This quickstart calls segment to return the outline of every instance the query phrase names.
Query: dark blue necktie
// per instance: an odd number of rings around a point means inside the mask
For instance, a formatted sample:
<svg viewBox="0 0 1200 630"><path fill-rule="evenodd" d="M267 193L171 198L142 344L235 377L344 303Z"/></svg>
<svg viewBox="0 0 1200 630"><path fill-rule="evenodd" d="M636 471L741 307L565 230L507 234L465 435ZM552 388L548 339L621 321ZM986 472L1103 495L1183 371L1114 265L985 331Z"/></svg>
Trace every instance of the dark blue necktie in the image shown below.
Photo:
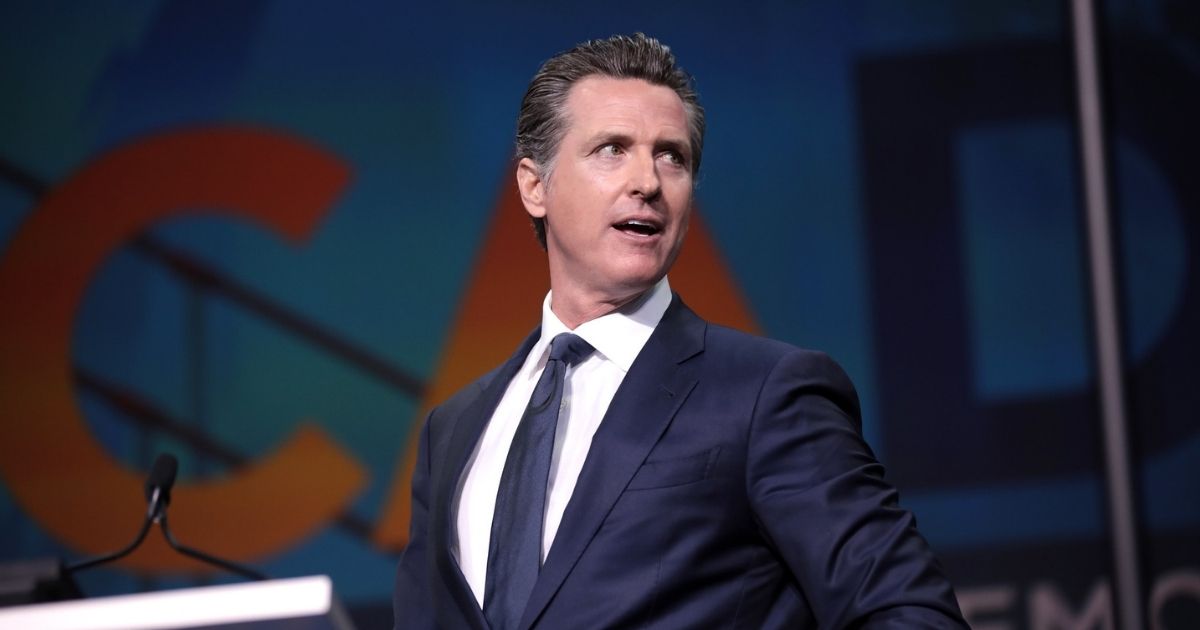
<svg viewBox="0 0 1200 630"><path fill-rule="evenodd" d="M595 350L585 340L571 333L561 333L551 341L549 359L528 403L509 450L499 486L491 529L483 611L491 630L511 630L517 627L541 567L541 550L547 486L567 368L581 361Z"/></svg>

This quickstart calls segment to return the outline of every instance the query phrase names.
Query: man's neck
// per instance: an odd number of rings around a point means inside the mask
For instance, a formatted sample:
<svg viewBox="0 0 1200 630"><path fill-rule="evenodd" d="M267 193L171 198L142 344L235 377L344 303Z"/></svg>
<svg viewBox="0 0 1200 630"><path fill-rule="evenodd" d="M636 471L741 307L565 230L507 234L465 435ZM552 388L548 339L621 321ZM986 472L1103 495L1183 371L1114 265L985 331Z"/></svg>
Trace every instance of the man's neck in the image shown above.
<svg viewBox="0 0 1200 630"><path fill-rule="evenodd" d="M585 323L616 311L636 301L653 289L653 285L631 295L615 296L583 296L573 295L568 292L561 292L555 291L552 286L550 308L563 324L572 330Z"/></svg>

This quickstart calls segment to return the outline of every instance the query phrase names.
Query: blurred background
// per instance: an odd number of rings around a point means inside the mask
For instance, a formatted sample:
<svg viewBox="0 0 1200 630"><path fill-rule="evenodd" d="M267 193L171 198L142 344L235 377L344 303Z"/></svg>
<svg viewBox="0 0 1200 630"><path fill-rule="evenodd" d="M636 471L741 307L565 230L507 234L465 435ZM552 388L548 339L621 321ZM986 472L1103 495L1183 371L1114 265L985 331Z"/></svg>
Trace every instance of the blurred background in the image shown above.
<svg viewBox="0 0 1200 630"><path fill-rule="evenodd" d="M1101 628L1117 619L1077 125L1070 11L1065 3L1030 1L533 2L346 3L170 0L72 3L5 2L0 12L0 562L48 555L74 559L119 548L133 537L144 511L141 482L158 452L171 451L182 461L171 521L179 541L283 577L327 572L362 628L388 627L395 564L406 538L409 446L425 410L508 354L537 321L545 279L538 250L511 189L513 120L527 81L545 58L587 38L643 31L666 42L695 76L709 122L694 230L676 288L704 316L832 354L851 374L863 399L866 436L953 579L965 612L975 628ZM1191 155L1200 143L1200 7L1181 0L1114 0L1098 3L1122 343L1142 596L1153 628L1200 628L1200 328L1200 181ZM78 575L85 594L103 595L235 581L167 551L156 541L123 563ZM474 336L488 341L475 353L454 350Z"/></svg>

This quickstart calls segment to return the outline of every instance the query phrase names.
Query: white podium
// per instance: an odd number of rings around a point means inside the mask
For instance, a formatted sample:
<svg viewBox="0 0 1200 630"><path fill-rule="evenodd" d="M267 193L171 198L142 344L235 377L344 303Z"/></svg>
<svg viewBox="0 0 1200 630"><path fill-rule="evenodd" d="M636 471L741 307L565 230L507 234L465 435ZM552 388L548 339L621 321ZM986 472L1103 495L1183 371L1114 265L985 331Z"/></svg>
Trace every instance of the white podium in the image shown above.
<svg viewBox="0 0 1200 630"><path fill-rule="evenodd" d="M331 580L326 576L306 577L138 594L0 608L0 630L161 630L165 629L276 630L354 630L350 619L334 595Z"/></svg>

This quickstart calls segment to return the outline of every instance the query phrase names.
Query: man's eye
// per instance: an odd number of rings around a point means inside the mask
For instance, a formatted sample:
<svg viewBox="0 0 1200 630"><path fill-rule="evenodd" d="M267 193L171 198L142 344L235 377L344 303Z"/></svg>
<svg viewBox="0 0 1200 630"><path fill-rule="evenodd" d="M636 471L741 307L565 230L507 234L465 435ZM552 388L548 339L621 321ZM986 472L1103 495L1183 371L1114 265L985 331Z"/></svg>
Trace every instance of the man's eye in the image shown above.
<svg viewBox="0 0 1200 630"><path fill-rule="evenodd" d="M682 155L676 151L665 151L661 156L674 166L682 166L686 165L686 161Z"/></svg>
<svg viewBox="0 0 1200 630"><path fill-rule="evenodd" d="M610 143L601 146L598 150L599 155L610 157L623 154L623 150L618 144Z"/></svg>

